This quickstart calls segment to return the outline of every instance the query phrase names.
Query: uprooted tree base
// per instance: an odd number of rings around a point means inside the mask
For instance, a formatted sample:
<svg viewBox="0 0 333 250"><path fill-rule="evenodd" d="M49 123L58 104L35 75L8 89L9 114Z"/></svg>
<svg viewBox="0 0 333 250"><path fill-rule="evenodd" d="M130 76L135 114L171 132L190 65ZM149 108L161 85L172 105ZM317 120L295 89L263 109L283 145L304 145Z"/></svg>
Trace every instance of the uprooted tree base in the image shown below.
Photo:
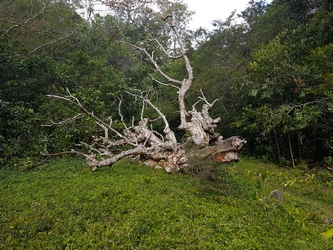
<svg viewBox="0 0 333 250"><path fill-rule="evenodd" d="M195 147L189 150L184 149L183 145L177 145L171 150L165 150L165 146L152 146L148 147L144 146L139 146L135 148L121 152L121 153L114 156L109 152L107 152L101 148L99 150L99 154L86 154L79 151L73 150L51 154L43 154L48 158L52 156L58 156L67 154L80 155L84 157L88 166L91 167L92 171L96 171L98 168L107 166L111 167L115 163L124 158L134 158L148 166L157 169L164 169L168 172L176 172L191 167L191 162L195 159L210 159L211 161L224 163L227 162L235 162L239 161L239 151L246 142L238 137L236 135L225 140L221 140L213 145L201 148ZM106 154L110 157L105 157Z"/></svg>
<svg viewBox="0 0 333 250"><path fill-rule="evenodd" d="M210 118L209 111L217 100L209 103L201 89L197 102L192 105L192 109L188 111L185 104L185 95L192 85L193 78L193 71L184 46L176 29L173 21L170 26L174 33L179 46L178 51L180 55L172 55L167 52L157 40L154 40L170 59L182 59L185 64L187 72L187 78L180 81L172 78L162 71L153 56L153 52L150 54L146 49L123 42L126 45L145 54L156 70L167 82L162 82L152 78L160 85L177 89L180 118L180 124L178 129L188 132L190 135L186 144L190 144L197 145L196 149L184 150L188 148L178 142L174 133L170 127L167 119L160 109L149 100L148 96L144 91L128 92L126 93L138 99L142 100L142 108L140 121L135 125L133 121L130 127L127 125L121 113L121 100L119 97L119 104L118 113L123 127L122 131L116 130L112 125L112 117L107 121L95 116L94 112L87 110L76 97L67 90L67 96L48 95L50 97L66 101L79 108L82 112L75 116L60 122L53 122L49 125L44 126L60 125L67 122L71 122L84 116L88 116L93 119L98 126L104 130L104 136L93 137L92 143L81 142L79 146L86 148L89 153L73 150L56 154L46 154L49 156L63 154L76 154L85 157L87 163L95 172L99 167L109 166L124 158L135 158L143 162L145 165L157 168L162 168L169 172L176 172L182 169L189 167L191 157L196 157L209 158L214 161L223 162L239 161L239 152L246 141L236 136L225 139L214 131L216 124L220 122L220 118ZM148 118L143 117L144 109L147 105L154 109L159 116L163 120L164 126L163 135L153 130L151 125L152 121ZM196 107L200 102L204 102L200 111ZM127 148L127 149L115 154L120 148Z"/></svg>

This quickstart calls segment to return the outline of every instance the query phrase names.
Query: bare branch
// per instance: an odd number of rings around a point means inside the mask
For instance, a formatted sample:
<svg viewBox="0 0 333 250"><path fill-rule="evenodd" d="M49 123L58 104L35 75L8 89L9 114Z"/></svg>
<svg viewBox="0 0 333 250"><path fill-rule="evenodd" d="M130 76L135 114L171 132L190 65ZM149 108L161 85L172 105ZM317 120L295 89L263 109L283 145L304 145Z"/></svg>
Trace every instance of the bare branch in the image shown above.
<svg viewBox="0 0 333 250"><path fill-rule="evenodd" d="M179 87L171 84L167 84L160 81L155 78L150 74L149 75L152 79L154 81L161 85L168 87L172 87L178 89L179 91Z"/></svg>
<svg viewBox="0 0 333 250"><path fill-rule="evenodd" d="M180 47L182 54L183 59L185 63L186 68L188 73L188 79L193 80L193 70L191 66L190 62L186 54L186 50L184 44L178 31L176 28L175 21L176 21L175 17L175 13L173 13L172 16L173 17L172 24L170 24L170 26L176 36L176 38Z"/></svg>
<svg viewBox="0 0 333 250"><path fill-rule="evenodd" d="M94 148L94 145L90 145L86 143L82 142L79 142L81 143L77 146L84 146L90 150L88 151L90 151L94 152L102 157L106 156L107 157L112 157L113 155L108 149L104 147L99 145L99 148L98 149Z"/></svg>
<svg viewBox="0 0 333 250"><path fill-rule="evenodd" d="M155 41L159 46L166 56L168 56L168 58L173 59L178 59L182 58L182 55L175 56L169 55L171 54L166 51L166 50L159 41L155 38L156 39L150 39L150 41Z"/></svg>
<svg viewBox="0 0 333 250"><path fill-rule="evenodd" d="M89 112L80 102L77 98L72 95L68 89L66 89L69 96L65 97L54 95L46 95L49 97L64 100L73 104L78 107L87 115L95 120L100 126L102 125L107 128L111 131L113 132L119 137L127 141L129 145L131 145L135 146L135 144L134 144L129 141L128 142L126 137L125 137L120 133L112 127L107 124L97 117L95 116L93 112Z"/></svg>
<svg viewBox="0 0 333 250"><path fill-rule="evenodd" d="M120 139L115 141L111 141L110 139L107 139L103 137L96 137L92 136L94 141L92 145L91 146L99 145L97 146L102 147L108 148L122 146L127 144L127 143L124 139ZM82 146L80 143L78 146Z"/></svg>
<svg viewBox="0 0 333 250"><path fill-rule="evenodd" d="M8 33L15 28L22 26L27 23L31 20L42 14L43 14L43 13L45 10L46 6L45 2L43 2L43 6L41 10L34 15L28 18L20 23L18 23L12 26L8 29L7 30L6 32Z"/></svg>
<svg viewBox="0 0 333 250"><path fill-rule="evenodd" d="M94 155L88 155L78 151L72 149L71 151L66 151L58 153L52 154L42 154L42 155L51 157L52 156L57 156L69 154L75 155L73 154L79 155L85 157L87 163L92 169L92 171L96 171L98 167L98 162L95 158L97 157Z"/></svg>
<svg viewBox="0 0 333 250"><path fill-rule="evenodd" d="M80 25L75 29L66 35L57 39L53 40L49 42L44 43L38 46L32 50L28 52L11 56L5 57L7 58L0 59L0 62L10 59L15 58L32 55L41 49L45 47L61 41L66 39L72 36L73 35L87 23L90 18L90 15L87 20ZM30 18L29 20L31 20Z"/></svg>
<svg viewBox="0 0 333 250"><path fill-rule="evenodd" d="M170 14L168 14L161 20L166 21L167 21L168 18L172 18L173 16Z"/></svg>
<svg viewBox="0 0 333 250"><path fill-rule="evenodd" d="M80 27L75 30L71 32L67 35L63 37L57 39L40 45L38 46L34 49L33 50L26 53L18 54L11 56L9 56L5 58L0 60L0 62L1 62L8 59L16 58L30 55L35 53L42 48L55 43L66 39L70 37L77 32L77 31Z"/></svg>
<svg viewBox="0 0 333 250"><path fill-rule="evenodd" d="M318 101L309 101L311 102L307 102L302 104L295 105L297 104L290 104L289 106L290 108L287 112L288 115L293 109L302 107L308 105L317 103L321 103Z"/></svg>
<svg viewBox="0 0 333 250"><path fill-rule="evenodd" d="M157 63L153 58L147 51L147 50L141 47L122 41L122 43L123 43L131 47L141 51L145 53L149 60L154 66L157 71L166 79L171 82L182 85L182 81L177 80L170 77L162 71Z"/></svg>
<svg viewBox="0 0 333 250"><path fill-rule="evenodd" d="M150 129L152 131L159 136L162 141L164 142L164 138L163 135L162 135L156 131L154 129L153 131L152 123ZM158 118L154 120L160 119L161 118Z"/></svg>
<svg viewBox="0 0 333 250"><path fill-rule="evenodd" d="M56 126L71 122L72 122L84 116L86 114L80 113L82 114L79 114L75 116L59 122L54 122L53 120L49 120L51 121L51 124L44 124L40 126L44 127L51 127L56 125Z"/></svg>
<svg viewBox="0 0 333 250"><path fill-rule="evenodd" d="M198 98L203 101L208 105L209 105L210 108L212 108L216 101L219 101L219 99L216 99L211 103L208 102L207 99L204 94L201 88L200 89L201 97L199 96Z"/></svg>
<svg viewBox="0 0 333 250"><path fill-rule="evenodd" d="M121 112L121 108L120 110L122 102L122 98L118 97L116 98L119 100L118 109L118 113L121 119L121 121L125 129L128 130L128 128L124 121L124 118Z"/></svg>
<svg viewBox="0 0 333 250"><path fill-rule="evenodd" d="M109 138L108 131L109 131L108 126L104 126L106 125L100 123L97 121L95 121L96 124L101 127L104 131L104 138L107 139Z"/></svg>
<svg viewBox="0 0 333 250"><path fill-rule="evenodd" d="M143 115L144 117L145 103L143 99L142 101L142 106L140 115L140 119L143 120L144 119Z"/></svg>
<svg viewBox="0 0 333 250"><path fill-rule="evenodd" d="M162 119L165 125L164 132L168 137L167 139L171 141L172 142L176 143L177 141L175 136L173 132L170 128L169 124L165 116L158 107L153 104L147 97L148 96L143 96L142 92L141 91L141 95L136 95L130 92L125 92L128 93L130 95L135 96L141 99L155 110Z"/></svg>
<svg viewBox="0 0 333 250"><path fill-rule="evenodd" d="M75 154L80 155L85 157L89 155L87 155L81 152L77 151L76 151L72 149L71 151L65 151L57 153L51 154L47 154L43 153L40 155L52 157L53 156L57 156L69 154Z"/></svg>
<svg viewBox="0 0 333 250"><path fill-rule="evenodd" d="M192 110L196 111L195 105L196 106L199 102L200 104L201 100L199 100L192 105Z"/></svg>

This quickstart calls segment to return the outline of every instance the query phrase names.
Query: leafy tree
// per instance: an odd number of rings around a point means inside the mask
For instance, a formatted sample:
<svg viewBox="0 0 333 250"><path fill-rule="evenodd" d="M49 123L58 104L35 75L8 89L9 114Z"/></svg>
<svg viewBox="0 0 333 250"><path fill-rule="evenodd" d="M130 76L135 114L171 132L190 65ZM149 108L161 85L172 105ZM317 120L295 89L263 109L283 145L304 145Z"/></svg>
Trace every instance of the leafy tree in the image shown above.
<svg viewBox="0 0 333 250"><path fill-rule="evenodd" d="M45 152L47 147L47 136L40 126L42 120L44 120L42 110L42 105L45 101L45 94L54 88L52 81L56 78L54 74L55 60L50 56L54 55L54 44L69 37L73 32L82 22L78 15L70 9L67 5L49 2L35 1L4 1L2 4L0 23L0 45L1 49L0 70L0 101L2 107L0 121L1 125L0 138L1 136L0 158L2 165L9 163L13 167L17 167L20 160L26 157L36 157L41 152ZM62 13L65 19L58 20ZM28 158L27 161L32 162Z"/></svg>
<svg viewBox="0 0 333 250"><path fill-rule="evenodd" d="M66 4L61 2L43 1L38 0L28 1L14 0L16 1L5 1L2 5L2 11L0 21L0 28L1 36L7 37L9 45L15 48L15 54L10 57L18 57L33 54L45 47L48 47L73 35L82 25L82 18ZM7 58L2 58L1 61L5 60Z"/></svg>
<svg viewBox="0 0 333 250"><path fill-rule="evenodd" d="M258 147L271 156L280 163L283 158L288 159L295 165L296 159L300 160L305 158L311 161L323 160L324 157L329 155L329 143L331 136L322 132L322 127L330 127L327 122L332 113L328 110L331 101L326 92L331 90L331 82L327 76L331 74L330 61L327 57L321 57L323 51L330 54L331 37L325 35L333 32L329 25L332 17L331 13L318 10L305 24L301 25L293 32L284 32L252 54L251 71L250 77L251 85L249 96L248 107L244 108L243 119L236 122L236 126L246 128L247 131L252 130L251 134L256 135ZM317 65L324 65L319 69ZM323 133L326 136L318 136ZM274 149L277 153L274 157ZM269 135L268 139L263 137Z"/></svg>

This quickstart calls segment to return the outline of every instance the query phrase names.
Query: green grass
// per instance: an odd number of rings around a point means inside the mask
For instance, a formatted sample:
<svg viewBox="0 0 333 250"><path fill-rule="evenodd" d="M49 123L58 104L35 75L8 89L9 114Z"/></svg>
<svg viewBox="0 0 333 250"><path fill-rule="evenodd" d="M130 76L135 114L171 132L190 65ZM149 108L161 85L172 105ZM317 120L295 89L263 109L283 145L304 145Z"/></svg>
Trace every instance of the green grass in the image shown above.
<svg viewBox="0 0 333 250"><path fill-rule="evenodd" d="M169 174L125 161L120 162L111 167L92 173L82 160L73 158L68 160L55 160L33 170L25 172L17 172L5 170L0 170L0 249L205 249L333 249L333 240L331 236L324 238L323 234L333 228L333 199L330 173L319 174L297 169L284 169L255 160L245 158L238 163L218 166L212 178L205 179L181 174ZM275 189L279 189L283 197L282 202L270 197L270 192Z"/></svg>

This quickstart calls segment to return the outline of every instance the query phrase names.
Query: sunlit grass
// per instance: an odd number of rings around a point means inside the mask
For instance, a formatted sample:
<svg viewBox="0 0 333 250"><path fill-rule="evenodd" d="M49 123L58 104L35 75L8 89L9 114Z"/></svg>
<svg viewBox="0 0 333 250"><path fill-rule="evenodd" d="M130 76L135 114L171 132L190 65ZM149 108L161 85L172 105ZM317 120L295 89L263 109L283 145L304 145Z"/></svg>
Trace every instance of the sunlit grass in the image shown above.
<svg viewBox="0 0 333 250"><path fill-rule="evenodd" d="M256 160L244 159L240 163L218 166L213 179L199 179L190 175L176 174L169 174L124 161L94 173L79 159L61 160L57 159L32 171L20 172L0 171L0 249L332 249L333 239L325 239L319 236L333 227L332 187L318 179L316 174L300 170L279 168ZM278 201L270 196L270 192L275 189L280 190L284 201Z"/></svg>

